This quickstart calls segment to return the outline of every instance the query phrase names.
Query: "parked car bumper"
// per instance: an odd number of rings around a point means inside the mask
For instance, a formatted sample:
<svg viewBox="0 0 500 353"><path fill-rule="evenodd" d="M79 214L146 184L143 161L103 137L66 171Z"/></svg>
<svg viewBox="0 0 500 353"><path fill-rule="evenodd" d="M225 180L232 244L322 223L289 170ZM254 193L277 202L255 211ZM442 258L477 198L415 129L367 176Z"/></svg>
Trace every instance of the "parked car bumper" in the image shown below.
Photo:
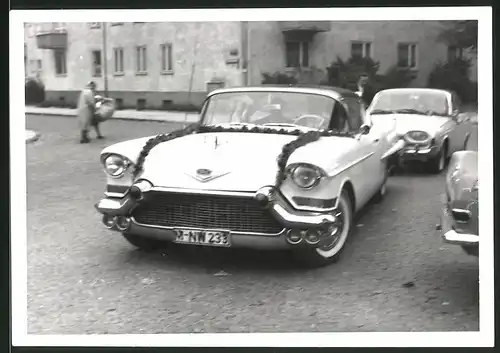
<svg viewBox="0 0 500 353"><path fill-rule="evenodd" d="M456 229L453 225L453 219L449 212L448 208L446 205L442 207L441 218L441 234L443 241L450 244L459 245L463 247L470 248L477 248L479 245L479 235L470 233L462 232Z"/></svg>
<svg viewBox="0 0 500 353"><path fill-rule="evenodd" d="M419 148L410 147L404 148L400 151L398 155L400 160L404 162L407 161L420 161L425 162L432 158L436 157L439 153L439 149L436 145L431 147Z"/></svg>

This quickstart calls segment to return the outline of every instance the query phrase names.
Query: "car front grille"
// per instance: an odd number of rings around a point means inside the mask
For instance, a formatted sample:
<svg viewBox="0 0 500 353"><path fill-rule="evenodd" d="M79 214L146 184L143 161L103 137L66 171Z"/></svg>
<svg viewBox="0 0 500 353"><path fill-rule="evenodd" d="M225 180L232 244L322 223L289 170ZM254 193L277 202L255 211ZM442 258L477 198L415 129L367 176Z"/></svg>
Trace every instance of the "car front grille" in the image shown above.
<svg viewBox="0 0 500 353"><path fill-rule="evenodd" d="M261 208L253 198L219 195L189 194L153 191L148 193L147 197L132 213L135 221L141 224L154 226L177 227L229 230L235 232L275 234L280 233L284 227L278 223L267 210Z"/></svg>

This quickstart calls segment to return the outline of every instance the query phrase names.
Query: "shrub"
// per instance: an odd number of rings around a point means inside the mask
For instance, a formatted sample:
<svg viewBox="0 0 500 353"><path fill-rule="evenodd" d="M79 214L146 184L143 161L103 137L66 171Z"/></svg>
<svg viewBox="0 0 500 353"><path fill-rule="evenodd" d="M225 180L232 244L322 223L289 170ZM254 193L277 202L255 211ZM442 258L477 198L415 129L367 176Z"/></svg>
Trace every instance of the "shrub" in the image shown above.
<svg viewBox="0 0 500 353"><path fill-rule="evenodd" d="M357 83L359 78L362 74L366 74L369 78L373 79L378 71L380 64L370 58L355 58L351 57L347 61L343 61L340 57L337 57L336 61L331 64L327 69L327 85L349 89L355 91L357 90Z"/></svg>
<svg viewBox="0 0 500 353"><path fill-rule="evenodd" d="M264 73L262 75L262 84L297 84L297 79L285 73L275 72L274 74Z"/></svg>
<svg viewBox="0 0 500 353"><path fill-rule="evenodd" d="M37 78L30 77L26 79L25 86L25 104L29 105L32 104L37 104L43 102L45 99L45 88L43 82Z"/></svg>
<svg viewBox="0 0 500 353"><path fill-rule="evenodd" d="M356 91L358 90L357 83L361 75L364 74L368 76L375 93L381 90L390 88L407 87L414 78L412 73L408 70L402 70L394 66L388 70L385 74L381 75L377 73L380 67L380 62L374 60L370 58L354 58L350 57L346 62L339 58L327 68L328 75L326 85L335 86Z"/></svg>
<svg viewBox="0 0 500 353"><path fill-rule="evenodd" d="M428 79L428 87L433 88L444 89L454 91L464 103L473 103L477 102L477 83L469 79L469 72L471 64L469 60L465 59L456 59L450 62L438 62L430 73Z"/></svg>

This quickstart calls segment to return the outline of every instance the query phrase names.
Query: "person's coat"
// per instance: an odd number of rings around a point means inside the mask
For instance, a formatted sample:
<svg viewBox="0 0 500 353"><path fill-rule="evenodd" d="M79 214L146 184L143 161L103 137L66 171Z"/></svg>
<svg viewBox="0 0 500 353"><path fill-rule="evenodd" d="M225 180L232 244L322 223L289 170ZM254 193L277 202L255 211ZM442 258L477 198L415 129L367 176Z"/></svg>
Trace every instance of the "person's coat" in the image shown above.
<svg viewBox="0 0 500 353"><path fill-rule="evenodd" d="M93 91L87 88L85 88L81 93L79 99L77 109L77 115L78 125L81 130L87 130L91 125L94 118L95 106L95 100Z"/></svg>
<svg viewBox="0 0 500 353"><path fill-rule="evenodd" d="M367 108L368 107L369 107L376 93L376 92L370 84L365 84L361 93L361 97L363 100Z"/></svg>

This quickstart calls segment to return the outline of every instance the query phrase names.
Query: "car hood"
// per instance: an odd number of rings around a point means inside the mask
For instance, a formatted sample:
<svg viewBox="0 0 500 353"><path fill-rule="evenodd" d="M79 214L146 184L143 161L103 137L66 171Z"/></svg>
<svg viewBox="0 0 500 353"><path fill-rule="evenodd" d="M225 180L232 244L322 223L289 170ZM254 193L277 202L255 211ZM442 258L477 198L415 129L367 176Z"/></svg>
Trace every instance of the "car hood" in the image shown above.
<svg viewBox="0 0 500 353"><path fill-rule="evenodd" d="M277 160L285 144L296 139L297 136L287 135L250 133L223 132L219 133L205 133L189 135L159 144L151 150L144 163L142 176L157 186L213 190L248 191L255 191L266 185L274 185L278 169ZM349 137L324 137L319 140L298 149L290 156L288 163L306 162L319 166L329 173L345 163L345 159L349 151L355 148L357 140ZM117 153L125 156L135 163L142 148L150 137L118 143L107 148L101 153ZM198 169L209 169L214 179L208 180L201 180L196 177Z"/></svg>
<svg viewBox="0 0 500 353"><path fill-rule="evenodd" d="M440 116L426 116L414 114L376 114L371 116L371 119L374 124L382 126L388 129L394 129L398 135L403 135L410 131L417 130L424 131L433 136L448 120L448 118Z"/></svg>

